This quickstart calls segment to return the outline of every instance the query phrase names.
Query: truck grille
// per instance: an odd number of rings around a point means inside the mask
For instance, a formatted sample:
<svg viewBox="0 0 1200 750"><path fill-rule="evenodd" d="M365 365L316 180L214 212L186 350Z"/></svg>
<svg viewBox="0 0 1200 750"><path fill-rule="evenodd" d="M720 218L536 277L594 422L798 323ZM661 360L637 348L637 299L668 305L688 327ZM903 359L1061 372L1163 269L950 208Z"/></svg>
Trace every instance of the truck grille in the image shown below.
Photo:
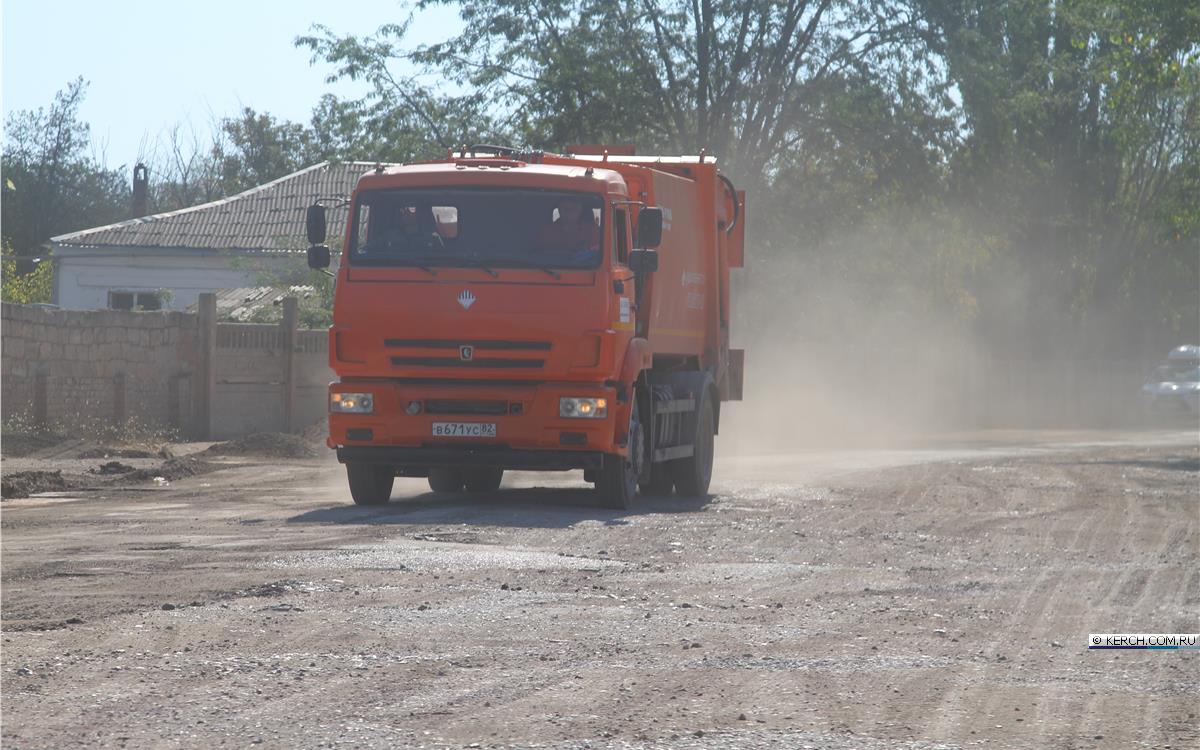
<svg viewBox="0 0 1200 750"><path fill-rule="evenodd" d="M506 415L510 409L507 401L497 400L466 400L430 399L425 401L425 413L433 415Z"/></svg>
<svg viewBox="0 0 1200 750"><path fill-rule="evenodd" d="M538 351L549 351L552 347L551 342L534 342L499 340L459 340L437 339L386 339L384 343L388 348L452 349L456 350L461 346L470 346L478 350Z"/></svg>
<svg viewBox="0 0 1200 750"><path fill-rule="evenodd" d="M539 358L497 356L502 352L549 352L552 347L551 342L538 341L485 340L428 339L384 339L385 347L396 349L449 350L460 352L466 347L471 347L470 358L466 359L461 356L426 356L407 353L391 357L392 364L399 366L413 366L461 368L535 369L544 367L546 360ZM492 356L478 356L486 351Z"/></svg>
<svg viewBox="0 0 1200 750"><path fill-rule="evenodd" d="M392 357L391 362L395 365L413 365L435 367L482 368L540 368L544 366L545 360L535 359L474 358L470 360L445 357Z"/></svg>

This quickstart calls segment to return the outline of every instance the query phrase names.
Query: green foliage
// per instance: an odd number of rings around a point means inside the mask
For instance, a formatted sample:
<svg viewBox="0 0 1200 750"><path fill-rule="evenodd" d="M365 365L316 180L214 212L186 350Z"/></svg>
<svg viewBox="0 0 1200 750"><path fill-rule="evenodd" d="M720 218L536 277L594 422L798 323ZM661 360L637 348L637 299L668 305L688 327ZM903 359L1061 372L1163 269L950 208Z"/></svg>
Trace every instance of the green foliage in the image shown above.
<svg viewBox="0 0 1200 750"><path fill-rule="evenodd" d="M923 1L918 4L931 26L933 42L961 96L966 138L952 153L949 181L963 207L979 224L1006 237L1011 256L1001 260L1014 281L1027 286L1042 338L1067 335L1069 327L1095 319L1095 331L1109 338L1157 337L1164 341L1196 334L1196 321L1200 204L1200 8L1187 2L1147 3L1128 0L1083 0L1067 3L1026 0L1011 3Z"/></svg>
<svg viewBox="0 0 1200 750"><path fill-rule="evenodd" d="M41 246L53 236L117 221L128 217L129 189L119 170L109 170L89 153L89 126L78 119L78 111L86 92L86 83L79 77L58 93L49 109L13 112L6 117L4 148L0 163L0 181L4 186L3 202L0 206L0 225L3 238L18 256L29 257L39 254Z"/></svg>
<svg viewBox="0 0 1200 750"><path fill-rule="evenodd" d="M223 119L221 126L223 138L213 145L213 154L219 187L222 194L229 195L257 186L299 170L319 160L314 133L300 124L277 120L267 113L259 113L246 106L237 117Z"/></svg>
<svg viewBox="0 0 1200 750"><path fill-rule="evenodd" d="M404 19L361 37L318 26L295 42L336 79L363 83L362 98L321 97L307 126L247 109L216 124L210 145L176 131L152 168L155 210L178 208L253 187L323 159L403 161L434 157L463 144L495 141L561 151L572 143L633 142L644 153L695 153L705 148L749 194L751 262L835 313L799 316L788 325L833 331L863 309L900 319L924 317L975 330L1021 356L1039 348L1138 341L1156 349L1200 334L1200 6L1186 0L1013 0L834 0L811 4L800 0L491 0L457 3L462 30L442 43L414 48ZM84 85L78 80L61 93L49 111L12 115L3 158L4 234L19 255L31 255L50 235L121 218L128 194L122 180L83 155L88 129L76 116ZM328 278L299 268L263 282L274 286L313 285L317 291L300 304L302 319L319 328L328 323L331 289ZM452 0L421 0L415 7L451 4Z"/></svg>
<svg viewBox="0 0 1200 750"><path fill-rule="evenodd" d="M333 153L319 143L319 134L313 129L245 107L238 115L220 119L214 127L210 143L177 127L169 132L150 161L151 211L171 211L222 198L259 186L331 157Z"/></svg>
<svg viewBox="0 0 1200 750"><path fill-rule="evenodd" d="M271 288L279 299L285 296L295 296L298 301L298 326L303 329L328 329L332 324L334 279L323 271L310 269L303 257L291 257L283 266L273 260L269 265L246 259L234 259L233 267L254 273L257 285ZM231 322L264 323L276 324L282 322L282 305L272 304L258 307L248 317ZM336 259L340 242L335 240L330 242L332 253Z"/></svg>
<svg viewBox="0 0 1200 750"><path fill-rule="evenodd" d="M18 272L18 260L5 238L3 245L0 275L1 286L0 297L3 301L21 304L48 303L52 301L53 287L53 264L47 260L43 260L35 265L32 271L23 274Z"/></svg>
<svg viewBox="0 0 1200 750"><path fill-rule="evenodd" d="M345 101L327 94L314 111L313 126L315 140L322 152L337 158L399 162L440 155L452 147L494 139L497 132L485 108L486 98L480 93L453 95L434 90L411 76L397 76L393 62L397 59L416 59L400 46L408 24L387 24L368 37L339 36L325 26L314 26L312 34L296 39L296 45L311 50L314 62L320 60L335 66L335 72L328 77L330 81L345 79L365 82L371 87L362 99Z"/></svg>
<svg viewBox="0 0 1200 750"><path fill-rule="evenodd" d="M276 275L264 275L260 280L283 295L294 296L298 299L298 327L302 329L328 329L332 324L333 290L333 279L318 271L310 271L308 275L297 284L288 284ZM247 319L239 322L279 324L282 320L282 305L266 305L256 309Z"/></svg>

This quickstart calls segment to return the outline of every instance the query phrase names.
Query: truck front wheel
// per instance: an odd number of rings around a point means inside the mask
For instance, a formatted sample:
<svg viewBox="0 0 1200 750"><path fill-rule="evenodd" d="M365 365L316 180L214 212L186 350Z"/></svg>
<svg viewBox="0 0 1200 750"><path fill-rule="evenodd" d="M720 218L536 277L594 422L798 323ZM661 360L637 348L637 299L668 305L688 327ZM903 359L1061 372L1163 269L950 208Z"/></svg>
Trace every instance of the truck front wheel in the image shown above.
<svg viewBox="0 0 1200 750"><path fill-rule="evenodd" d="M628 432L629 457L612 454L605 454L596 481L596 488L605 507L617 509L630 509L638 489L638 481L645 455L644 433L639 418L639 409L635 397Z"/></svg>
<svg viewBox="0 0 1200 750"><path fill-rule="evenodd" d="M392 466L353 462L346 465L349 486L354 503L360 505L379 505L386 504L390 498L394 480L394 471Z"/></svg>

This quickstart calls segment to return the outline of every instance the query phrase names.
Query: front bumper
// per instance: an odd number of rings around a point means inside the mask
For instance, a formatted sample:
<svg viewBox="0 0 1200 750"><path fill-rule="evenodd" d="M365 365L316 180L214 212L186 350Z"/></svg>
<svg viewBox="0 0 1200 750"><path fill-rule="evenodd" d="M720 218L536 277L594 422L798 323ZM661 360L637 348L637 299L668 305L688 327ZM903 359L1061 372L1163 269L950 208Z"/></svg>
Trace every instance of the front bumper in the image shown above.
<svg viewBox="0 0 1200 750"><path fill-rule="evenodd" d="M400 457L379 462L416 465L450 464L500 466L496 456L506 453L511 468L592 468L592 460L575 457L555 458L561 454L622 453L625 447L616 443L615 427L622 411L615 389L595 383L479 384L416 384L386 380L356 379L330 384L330 392L370 392L374 402L373 413L330 413L328 447L338 449L340 460L369 460L374 454L357 449L387 450ZM608 398L610 405L608 417L596 419L567 418L559 416L559 399L564 396ZM495 437L447 437L434 434L434 423L479 423L495 425ZM496 412L455 412L457 408L494 407ZM409 413L406 408L415 402L421 406L417 413Z"/></svg>
<svg viewBox="0 0 1200 750"><path fill-rule="evenodd" d="M439 446L414 448L390 446L344 446L337 449L338 460L343 463L356 462L414 467L496 468L537 471L560 471L576 469L600 469L604 454L594 451L573 451L526 450L487 446Z"/></svg>

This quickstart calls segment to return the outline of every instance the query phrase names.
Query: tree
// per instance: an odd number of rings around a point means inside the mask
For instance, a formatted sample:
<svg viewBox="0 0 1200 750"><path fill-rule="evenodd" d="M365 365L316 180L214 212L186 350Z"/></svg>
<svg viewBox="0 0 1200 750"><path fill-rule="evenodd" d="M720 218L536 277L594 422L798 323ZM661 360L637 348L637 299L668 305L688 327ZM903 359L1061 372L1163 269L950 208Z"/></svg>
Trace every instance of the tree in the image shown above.
<svg viewBox="0 0 1200 750"><path fill-rule="evenodd" d="M257 112L246 106L238 116L223 119L212 149L220 190L228 195L254 187L294 172L321 160L315 141L315 133L301 124L278 120L269 114Z"/></svg>
<svg viewBox="0 0 1200 750"><path fill-rule="evenodd" d="M853 298L829 307L961 322L1007 352L1022 354L1150 339L1147 329L1167 338L1197 335L1200 210L1200 10L1184 0L1019 0L1007 3L949 0L616 0L493 0L458 3L464 31L444 42L423 47L407 45L407 23L385 25L370 37L340 36L321 26L297 42L335 70L329 78L365 80L372 91L361 100L324 99L313 120L319 143L345 153L402 159L485 137L552 150L587 142L637 142L644 152L713 154L752 197L754 256L801 294L823 299L834 288ZM451 0L422 0L418 9Z"/></svg>
<svg viewBox="0 0 1200 750"><path fill-rule="evenodd" d="M330 82L342 79L363 80L371 85L371 89L362 99L345 101L327 94L314 111L313 123L316 143L324 154L340 158L403 162L444 153L447 149L474 142L492 140L500 133L487 111L488 100L479 91L457 96L443 92L434 85L424 85L417 76L396 74L394 62L412 57L399 45L407 31L407 24L387 24L370 37L339 36L325 26L315 26L312 34L298 38L296 44L312 51L312 61L334 64L336 70L326 78Z"/></svg>
<svg viewBox="0 0 1200 750"><path fill-rule="evenodd" d="M11 248L5 239L0 256L0 277L2 284L0 291L0 299L6 302L21 304L48 303L52 301L53 287L53 265L45 260L35 265L32 271L22 274L17 269L18 262Z"/></svg>
<svg viewBox="0 0 1200 750"><path fill-rule="evenodd" d="M89 126L78 119L78 109L86 93L86 83L79 77L57 94L49 109L17 111L7 116L4 146L0 169L5 190L0 215L3 238L18 256L30 257L39 253L42 245L52 236L90 227L103 225L128 217L130 192L120 168L109 170L89 153Z"/></svg>
<svg viewBox="0 0 1200 750"><path fill-rule="evenodd" d="M214 200L262 185L328 158L330 154L318 147L317 132L300 124L278 119L269 114L245 107L238 115L219 119L213 123L211 136L204 140L193 128L177 125L168 130L149 159L153 181L152 200L156 211L175 210Z"/></svg>
<svg viewBox="0 0 1200 750"><path fill-rule="evenodd" d="M997 313L1023 318L1023 327L1000 321L1016 337L1049 346L1071 326L1103 313L1096 330L1106 339L1140 338L1157 329L1169 339L1182 333L1180 318L1197 317L1196 293L1200 156L1200 9L1186 2L1152 3L1111 0L1079 0L1065 3L1036 0L1009 3L922 1L922 12L931 27L931 46L945 61L960 95L967 135L953 157L950 181L963 207L977 222L1006 234L1012 251L1004 271L1011 285L1030 287L1031 304L1015 310L997 304ZM996 297L1011 296L997 283Z"/></svg>
<svg viewBox="0 0 1200 750"><path fill-rule="evenodd" d="M444 43L412 49L404 47L408 24L387 24L370 37L338 36L322 26L296 43L311 49L318 60L339 66L330 78L366 79L375 88L360 104L407 112L408 125L422 124L441 147L455 146L486 122L493 131L538 147L560 149L573 142L637 141L646 149L689 154L704 149L725 159L743 181L767 181L783 155L802 147L812 131L839 127L828 101L867 83L876 89L907 85L913 93L936 71L924 55L915 21L904 5L866 0L773 2L769 0L621 0L564 0L549 4L530 0L461 3L465 32ZM407 64L470 92L456 97L442 94L439 83L425 85L420 75L398 76L392 71ZM906 64L904 75L896 75L899 62ZM445 1L429 0L420 7Z"/></svg>

